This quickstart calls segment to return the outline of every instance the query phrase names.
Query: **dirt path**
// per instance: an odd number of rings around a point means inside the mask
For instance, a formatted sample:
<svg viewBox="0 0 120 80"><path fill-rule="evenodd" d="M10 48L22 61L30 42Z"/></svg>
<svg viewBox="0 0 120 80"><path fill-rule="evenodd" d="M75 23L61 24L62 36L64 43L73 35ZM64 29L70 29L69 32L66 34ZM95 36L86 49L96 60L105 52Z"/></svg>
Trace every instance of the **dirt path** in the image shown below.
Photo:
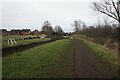
<svg viewBox="0 0 120 80"><path fill-rule="evenodd" d="M74 55L73 53L74 67L74 78L110 78L114 77L115 74L117 74L117 70L115 73L112 69L109 69L107 65L101 60L96 57L91 50L86 48L87 47L80 43L80 40L76 39L74 39L73 44L74 42L74 49L73 51Z"/></svg>

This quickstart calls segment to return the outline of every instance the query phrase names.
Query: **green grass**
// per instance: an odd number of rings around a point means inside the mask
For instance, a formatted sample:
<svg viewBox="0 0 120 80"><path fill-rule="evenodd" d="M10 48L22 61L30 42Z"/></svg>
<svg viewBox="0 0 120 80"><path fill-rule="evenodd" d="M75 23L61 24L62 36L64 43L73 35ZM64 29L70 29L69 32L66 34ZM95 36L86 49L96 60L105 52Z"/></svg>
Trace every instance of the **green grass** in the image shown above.
<svg viewBox="0 0 120 80"><path fill-rule="evenodd" d="M118 64L118 57L115 53L110 51L105 47L101 45L97 44L94 43L84 39L80 39L80 42L84 45L85 45L94 52L94 54L104 61L113 68L116 68L117 70Z"/></svg>
<svg viewBox="0 0 120 80"><path fill-rule="evenodd" d="M16 45L12 45L14 46L19 45L28 44L36 42L45 41L50 39L48 38L40 38L38 39L34 39L24 40L20 40L16 41L17 43ZM8 47L9 46L7 42L2 42L2 47Z"/></svg>
<svg viewBox="0 0 120 80"><path fill-rule="evenodd" d="M68 39L70 39L70 36L63 36L63 38Z"/></svg>
<svg viewBox="0 0 120 80"><path fill-rule="evenodd" d="M15 40L22 39L28 37L35 37L37 36L29 35L5 35L7 36L2 36L2 40L4 41L5 40L6 41L10 38L14 38Z"/></svg>
<svg viewBox="0 0 120 80"><path fill-rule="evenodd" d="M29 40L26 40L26 41L22 39L29 37L36 37L38 36L30 35L4 35L6 36L1 36L0 45L0 47L8 47L8 42L7 42L9 38L14 38L16 40L17 44L18 44L22 43L23 45L23 42L27 43L31 42L30 43L33 41ZM32 42L37 41L37 39L36 40L32 40L34 41Z"/></svg>
<svg viewBox="0 0 120 80"><path fill-rule="evenodd" d="M4 57L3 58L3 77L6 78L55 78L66 77L71 78L73 74L73 70L72 68L73 64L72 59L73 54L72 51L73 49L72 44L72 40L67 39L65 40L61 40L57 41L47 44L35 47L35 48L30 49L23 52L21 52Z"/></svg>
<svg viewBox="0 0 120 80"><path fill-rule="evenodd" d="M2 77L2 57L0 57L0 80Z"/></svg>
<svg viewBox="0 0 120 80"><path fill-rule="evenodd" d="M2 36L2 41L6 41L4 42L8 41L9 38L14 38L15 40L24 39L24 37L28 37L28 36L16 35L9 35L11 36L5 35L7 36Z"/></svg>

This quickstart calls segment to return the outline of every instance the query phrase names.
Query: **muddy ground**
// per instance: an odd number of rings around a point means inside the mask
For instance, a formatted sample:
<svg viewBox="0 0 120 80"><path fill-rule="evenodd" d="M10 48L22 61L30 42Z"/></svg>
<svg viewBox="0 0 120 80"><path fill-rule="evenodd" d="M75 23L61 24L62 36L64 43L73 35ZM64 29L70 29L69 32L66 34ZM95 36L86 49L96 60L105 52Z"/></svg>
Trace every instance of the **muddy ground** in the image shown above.
<svg viewBox="0 0 120 80"><path fill-rule="evenodd" d="M99 58L94 55L93 52L84 45L81 43L80 44L80 40L76 39L74 39L73 43L74 45L73 54L74 70L74 78L113 78L117 76L118 76L118 71L112 69L104 62Z"/></svg>

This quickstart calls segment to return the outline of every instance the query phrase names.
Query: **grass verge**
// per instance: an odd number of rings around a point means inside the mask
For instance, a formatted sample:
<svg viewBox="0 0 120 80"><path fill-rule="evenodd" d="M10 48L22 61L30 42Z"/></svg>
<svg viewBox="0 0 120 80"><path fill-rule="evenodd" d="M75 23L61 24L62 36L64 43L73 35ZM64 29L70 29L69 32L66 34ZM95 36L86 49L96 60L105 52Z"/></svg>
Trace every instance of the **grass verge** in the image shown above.
<svg viewBox="0 0 120 80"><path fill-rule="evenodd" d="M16 41L17 43L16 45L12 45L14 46L19 45L28 44L36 42L45 41L49 40L49 38L41 38L39 39L32 39L24 40L20 40ZM7 42L2 42L2 47L8 47L9 46Z"/></svg>
<svg viewBox="0 0 120 80"><path fill-rule="evenodd" d="M65 40L61 40L57 41L47 44L43 45L27 50L23 52L21 52L4 57L3 58L3 78L63 78L61 77L71 78L72 76L72 65L73 67L72 56L72 40L67 39Z"/></svg>

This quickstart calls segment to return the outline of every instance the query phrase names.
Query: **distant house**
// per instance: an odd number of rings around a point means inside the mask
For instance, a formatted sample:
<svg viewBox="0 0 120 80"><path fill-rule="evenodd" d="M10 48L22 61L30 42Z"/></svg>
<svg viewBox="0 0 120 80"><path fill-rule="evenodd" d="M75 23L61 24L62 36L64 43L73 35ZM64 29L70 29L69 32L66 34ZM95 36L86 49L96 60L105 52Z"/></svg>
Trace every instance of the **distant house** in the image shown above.
<svg viewBox="0 0 120 80"><path fill-rule="evenodd" d="M17 29L13 29L10 31L5 30L7 29L0 29L0 35L36 35L42 37L40 38L44 38L47 37L46 33L43 31L41 31L35 30L31 32L31 30L29 29L21 29L23 30Z"/></svg>
<svg viewBox="0 0 120 80"><path fill-rule="evenodd" d="M42 34L46 34L46 32L44 31L39 32Z"/></svg>
<svg viewBox="0 0 120 80"><path fill-rule="evenodd" d="M0 29L0 35L8 35L8 31L5 29Z"/></svg>
<svg viewBox="0 0 120 80"><path fill-rule="evenodd" d="M40 31L36 30L35 30L31 32L31 35L35 35L39 36L41 34Z"/></svg>
<svg viewBox="0 0 120 80"><path fill-rule="evenodd" d="M47 36L45 31L41 31L40 34L41 39L42 38L46 38Z"/></svg>
<svg viewBox="0 0 120 80"><path fill-rule="evenodd" d="M20 35L21 30L17 29L13 29L8 33L11 35Z"/></svg>
<svg viewBox="0 0 120 80"><path fill-rule="evenodd" d="M22 29L20 33L22 35L30 35L31 31L30 29Z"/></svg>
<svg viewBox="0 0 120 80"><path fill-rule="evenodd" d="M46 34L42 34L41 33L40 38L46 38L48 36Z"/></svg>

